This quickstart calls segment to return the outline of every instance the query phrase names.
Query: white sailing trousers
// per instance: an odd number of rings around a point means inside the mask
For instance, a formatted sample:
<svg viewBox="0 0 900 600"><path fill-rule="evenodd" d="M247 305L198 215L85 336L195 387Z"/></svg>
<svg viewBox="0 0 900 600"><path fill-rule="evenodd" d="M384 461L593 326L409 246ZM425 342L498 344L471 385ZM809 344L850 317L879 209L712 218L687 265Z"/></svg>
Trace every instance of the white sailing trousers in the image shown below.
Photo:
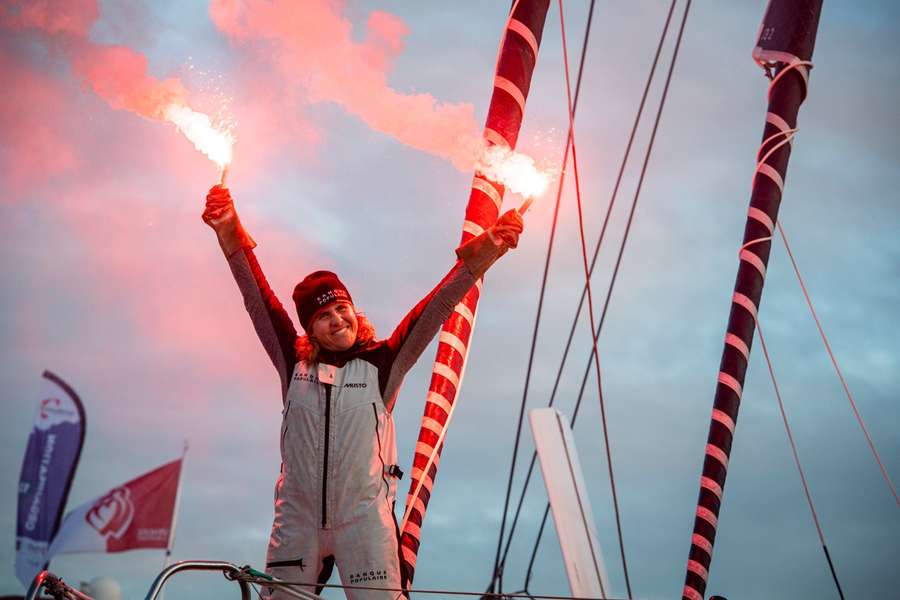
<svg viewBox="0 0 900 600"><path fill-rule="evenodd" d="M392 512L386 504L379 510L370 511L353 521L333 529L314 528L303 531L293 530L291 545L297 558L284 561L270 558L267 562L267 573L282 580L309 584L305 591L314 591L318 585L327 582L335 565L339 571L342 585L364 588L386 588L396 590L401 587L396 526ZM346 597L350 600L395 600L401 597L400 592L374 589L358 589L345 587ZM262 597L274 600L285 600L292 597L279 589L268 589Z"/></svg>

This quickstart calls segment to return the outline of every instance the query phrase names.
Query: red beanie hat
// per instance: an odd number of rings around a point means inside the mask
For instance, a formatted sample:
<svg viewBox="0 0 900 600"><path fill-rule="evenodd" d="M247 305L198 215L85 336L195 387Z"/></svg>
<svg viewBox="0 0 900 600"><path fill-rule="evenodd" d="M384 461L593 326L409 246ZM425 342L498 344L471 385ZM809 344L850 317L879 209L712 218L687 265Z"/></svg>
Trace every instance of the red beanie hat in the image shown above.
<svg viewBox="0 0 900 600"><path fill-rule="evenodd" d="M317 311L333 302L342 300L352 303L352 298L344 285L339 279L335 273L328 271L315 271L304 278L295 288L292 295L302 328L308 333L311 320Z"/></svg>

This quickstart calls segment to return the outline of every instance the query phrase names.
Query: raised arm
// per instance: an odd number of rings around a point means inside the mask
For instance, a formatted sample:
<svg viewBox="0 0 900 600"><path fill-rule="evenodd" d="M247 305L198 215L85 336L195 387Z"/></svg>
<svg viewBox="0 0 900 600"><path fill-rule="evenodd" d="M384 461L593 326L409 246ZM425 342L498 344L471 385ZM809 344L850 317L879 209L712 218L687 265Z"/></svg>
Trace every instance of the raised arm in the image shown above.
<svg viewBox="0 0 900 600"><path fill-rule="evenodd" d="M509 249L517 246L519 234L523 231L523 222L519 212L512 210L504 214L492 228L457 249L458 260L443 279L406 315L386 342L391 356L386 373L382 374L383 379L382 392L388 406L391 410L403 378L418 359L445 321L468 291L493 263Z"/></svg>
<svg viewBox="0 0 900 600"><path fill-rule="evenodd" d="M244 300L245 307L251 318L255 331L278 372L281 381L283 398L285 397L296 361L295 344L297 333L292 321L266 280L253 251L256 244L243 227L237 214L228 189L218 185L212 188L208 194L203 219L216 233L220 245Z"/></svg>

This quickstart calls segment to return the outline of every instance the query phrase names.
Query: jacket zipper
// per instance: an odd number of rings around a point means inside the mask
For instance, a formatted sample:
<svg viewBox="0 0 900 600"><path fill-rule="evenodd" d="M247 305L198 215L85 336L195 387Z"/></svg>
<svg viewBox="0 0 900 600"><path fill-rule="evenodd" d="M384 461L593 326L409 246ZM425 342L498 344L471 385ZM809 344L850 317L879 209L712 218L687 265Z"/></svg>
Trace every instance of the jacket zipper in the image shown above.
<svg viewBox="0 0 900 600"><path fill-rule="evenodd" d="M330 431L330 418L331 392L332 386L329 384L324 384L325 388L326 403L325 408L325 437L322 482L322 502L321 511L322 515L321 524L323 528L326 526L327 518L326 508L327 502L327 488L328 466Z"/></svg>
<svg viewBox="0 0 900 600"><path fill-rule="evenodd" d="M290 408L290 401L286 399L286 404L283 417L284 424L283 425L283 431L281 435L281 440L280 447L282 463L282 472L283 470L283 464L285 453L285 440L288 428L288 416Z"/></svg>
<svg viewBox="0 0 900 600"><path fill-rule="evenodd" d="M382 465L382 479L386 487L386 498L389 498L390 494L390 486L386 477L386 467L382 453L382 448L379 427L379 422L377 409L374 403L372 405L375 421L375 431L379 450L378 455Z"/></svg>

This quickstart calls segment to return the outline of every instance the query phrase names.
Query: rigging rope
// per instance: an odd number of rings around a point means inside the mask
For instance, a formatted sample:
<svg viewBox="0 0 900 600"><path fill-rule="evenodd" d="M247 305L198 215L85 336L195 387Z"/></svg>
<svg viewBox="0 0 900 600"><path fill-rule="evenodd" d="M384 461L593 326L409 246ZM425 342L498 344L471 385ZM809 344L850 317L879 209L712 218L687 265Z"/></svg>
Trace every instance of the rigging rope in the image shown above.
<svg viewBox="0 0 900 600"><path fill-rule="evenodd" d="M598 333L595 326L590 268L588 264L580 186L580 182L574 126L574 115L573 111L564 17L562 0L558 0L564 64L571 149L578 215L579 232L588 304L588 312L592 337L592 353L595 371L604 444L620 554L628 598L632 598L631 584L628 572L614 472L610 445L605 403L602 388L602 381L598 347Z"/></svg>
<svg viewBox="0 0 900 600"><path fill-rule="evenodd" d="M640 177L633 200L628 220L608 289L596 334L598 336L604 323L620 265L629 234L647 167L670 85L672 76L680 48L687 19L691 5L691 0L686 3L668 71L647 149L645 155ZM547 505L542 523L536 540L526 576L526 582L530 580L538 546L541 540L550 506ZM571 421L573 427L583 397L583 393L590 370L592 356L590 356L582 381L581 387Z"/></svg>
<svg viewBox="0 0 900 600"><path fill-rule="evenodd" d="M520 439L537 340L555 236L559 210L565 177L565 167L568 162L572 133L570 124L563 156L550 234L542 278L536 315L526 371L525 380L510 468L500 530L498 540L492 580L487 590L492 590L495 582L499 581L499 588L502 593L502 574L509 548L508 542L501 561L500 555L503 539ZM583 39L575 92L572 104L572 114L576 111L581 87L583 72L595 5L595 0L591 0ZM515 530L521 505L521 500L509 533L509 539L511 540ZM533 456L529 472L529 478L534 464Z"/></svg>
<svg viewBox="0 0 900 600"><path fill-rule="evenodd" d="M593 273L617 197L637 131L655 73L677 0L672 0L669 8L639 105L619 168L616 180L590 265L590 273ZM548 406L553 406L564 366L565 366L586 294L587 286L584 286L572 322L561 360L551 392ZM500 564L504 564L510 549L517 522L519 518L528 486L534 470L537 454L533 452L531 460L518 502L513 521ZM577 107L584 56L584 47L577 80L573 111ZM523 418L525 406L523 397L519 420ZM563 182L561 177L557 200L558 205ZM540 319L540 305L537 319ZM545 511L544 521L548 513ZM534 347L533 339L532 353Z"/></svg>
<svg viewBox="0 0 900 600"><path fill-rule="evenodd" d="M844 600L844 596L829 552L808 485L804 470L801 464L798 451L787 416L772 362L770 357L761 326L757 317L756 322L757 332L773 385L776 397L792 452L795 464L797 468L818 536L821 544L834 582L840 598Z"/></svg>
<svg viewBox="0 0 900 600"><path fill-rule="evenodd" d="M811 298L790 246L785 231L779 221L777 227L806 301L821 337L828 355L834 367L858 423L864 434L869 447L881 472L883 478L898 506L900 506L900 497L888 473L857 407L856 403L837 361L823 327L813 306Z"/></svg>

